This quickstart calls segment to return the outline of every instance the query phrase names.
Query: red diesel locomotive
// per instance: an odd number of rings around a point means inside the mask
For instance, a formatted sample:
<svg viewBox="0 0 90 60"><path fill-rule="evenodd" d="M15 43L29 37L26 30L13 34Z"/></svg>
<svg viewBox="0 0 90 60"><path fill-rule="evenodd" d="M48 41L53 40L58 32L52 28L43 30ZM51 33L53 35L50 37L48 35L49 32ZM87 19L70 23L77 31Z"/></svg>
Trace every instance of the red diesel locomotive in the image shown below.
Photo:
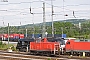
<svg viewBox="0 0 90 60"><path fill-rule="evenodd" d="M65 52L67 53L71 53L72 55L75 54L81 54L82 55L84 51L86 55L90 55L90 40L68 40L65 46Z"/></svg>
<svg viewBox="0 0 90 60"><path fill-rule="evenodd" d="M30 52L35 54L39 54L37 53L42 54L53 55L58 54L60 47L60 43L56 42L49 42L48 43L47 38L45 38L41 40L37 40L34 42L30 42Z"/></svg>

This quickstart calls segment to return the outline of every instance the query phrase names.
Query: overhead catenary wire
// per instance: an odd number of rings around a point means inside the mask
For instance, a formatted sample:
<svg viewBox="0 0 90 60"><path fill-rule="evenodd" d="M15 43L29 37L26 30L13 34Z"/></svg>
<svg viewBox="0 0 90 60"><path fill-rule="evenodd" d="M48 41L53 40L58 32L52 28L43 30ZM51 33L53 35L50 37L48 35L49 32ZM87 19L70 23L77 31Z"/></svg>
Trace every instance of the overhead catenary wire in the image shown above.
<svg viewBox="0 0 90 60"><path fill-rule="evenodd" d="M70 6L75 6L86 5L90 5L90 4L80 4L76 5L67 5L63 7ZM19 2L22 3L29 3L40 2L44 2L42 1L33 1L31 2ZM63 6L57 6L53 5L53 7L57 7L63 9L62 7ZM20 4L18 3L7 3L10 4ZM69 10L72 11L72 10L65 8L64 7L65 10ZM21 9L21 10L26 9L30 9L28 8L25 8ZM46 4L51 5L50 3L46 3L45 1ZM36 8L31 8L34 9ZM16 9L17 10L18 10L20 9ZM38 9L37 7L36 9ZM15 9L14 9L14 10L15 10Z"/></svg>
<svg viewBox="0 0 90 60"><path fill-rule="evenodd" d="M38 0L40 1L35 1L29 2L25 2L13 3L9 3L8 1L8 4L17 4L28 3L30 4L36 2L43 2L45 1ZM72 6L77 6L86 5L90 5L90 4L78 4L76 5L63 5L65 6L63 7ZM55 7L62 8L63 6L57 6L53 5L53 7ZM44 2L46 3L44 4L52 5L50 3ZM69 10L71 9L67 9L65 8L63 9ZM4 5L2 4L0 4L0 5ZM65 0L63 0L63 1L64 1ZM25 8L24 7L24 9L25 9Z"/></svg>
<svg viewBox="0 0 90 60"><path fill-rule="evenodd" d="M66 8L67 6L82 6L82 5L89 6L90 4L64 5L64 9L66 13L67 10L71 12L73 17L75 18L75 17L78 17L79 18L79 16L83 16L78 14L84 14L80 12L88 12L88 11L82 10L82 11L81 10L77 10L77 11L68 8ZM18 13L19 11L18 10L22 11L21 10L28 10L28 12L23 11L21 15L24 13L25 14L28 15L29 14L29 7L28 8L15 8L15 9L8 9L8 11L7 12L17 12ZM59 13L63 11L60 11L60 12L54 11L54 13L55 15L62 15L62 13ZM24 3L30 4L30 3L33 4L34 3L34 1L33 2L20 2L20 4L24 4ZM55 6L55 5L53 5L54 8L58 7L57 8L63 9L63 6ZM37 10L41 8L42 9L42 7L36 7L31 9L35 9ZM46 12L47 15L46 16L50 16L50 14L51 12L49 12L48 13ZM42 14L43 13L35 12L35 14ZM8 2L8 4L16 4L17 5L17 3L10 3ZM49 3L45 2L45 4L52 5ZM40 2L40 1L36 1L36 2ZM41 1L41 4L43 1ZM73 14L73 11L74 11L74 14ZM46 9L47 7L45 7ZM74 17L74 16L76 16ZM1 11L2 12L2 11ZM83 18L83 17L82 18Z"/></svg>

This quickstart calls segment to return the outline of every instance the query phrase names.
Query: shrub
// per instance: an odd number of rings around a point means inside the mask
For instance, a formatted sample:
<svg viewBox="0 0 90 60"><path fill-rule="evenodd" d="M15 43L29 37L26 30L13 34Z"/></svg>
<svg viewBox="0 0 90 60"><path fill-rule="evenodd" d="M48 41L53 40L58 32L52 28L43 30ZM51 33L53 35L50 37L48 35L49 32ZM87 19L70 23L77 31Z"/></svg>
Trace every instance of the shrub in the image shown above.
<svg viewBox="0 0 90 60"><path fill-rule="evenodd" d="M0 45L2 45L2 42L0 42Z"/></svg>

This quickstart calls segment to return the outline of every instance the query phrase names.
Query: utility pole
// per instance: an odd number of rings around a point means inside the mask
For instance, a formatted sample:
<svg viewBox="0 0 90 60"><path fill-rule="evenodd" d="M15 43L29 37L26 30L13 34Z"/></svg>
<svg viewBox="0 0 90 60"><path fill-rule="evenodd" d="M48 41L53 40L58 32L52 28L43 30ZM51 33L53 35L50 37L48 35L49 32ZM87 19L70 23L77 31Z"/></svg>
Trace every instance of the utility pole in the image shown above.
<svg viewBox="0 0 90 60"><path fill-rule="evenodd" d="M35 38L34 33L35 32L34 23L33 24L33 38Z"/></svg>
<svg viewBox="0 0 90 60"><path fill-rule="evenodd" d="M8 50L9 48L9 22L8 24Z"/></svg>
<svg viewBox="0 0 90 60"><path fill-rule="evenodd" d="M45 36L45 30L46 32L45 25L46 21L45 20L45 2L43 2L43 26L42 37L43 39Z"/></svg>
<svg viewBox="0 0 90 60"><path fill-rule="evenodd" d="M79 35L81 35L81 23L79 21Z"/></svg>
<svg viewBox="0 0 90 60"><path fill-rule="evenodd" d="M54 37L54 32L53 21L53 14L54 16L53 12L54 14L53 8L53 4L52 0L51 1L52 12L51 17L52 15L52 37Z"/></svg>
<svg viewBox="0 0 90 60"><path fill-rule="evenodd" d="M54 37L54 31L53 20L53 4L52 6L52 37Z"/></svg>
<svg viewBox="0 0 90 60"><path fill-rule="evenodd" d="M61 27L62 33L62 39L63 37L63 27Z"/></svg>
<svg viewBox="0 0 90 60"><path fill-rule="evenodd" d="M63 12L64 18L65 20L65 16L64 5L64 0L63 1Z"/></svg>
<svg viewBox="0 0 90 60"><path fill-rule="evenodd" d="M30 6L30 14L32 14L32 19L33 27L32 28L33 32L32 35L33 33L32 38L35 38L34 35L35 30L34 25L34 21L33 23L34 17L34 13L32 13L32 10Z"/></svg>
<svg viewBox="0 0 90 60"><path fill-rule="evenodd" d="M3 27L4 27L4 21L3 20L5 19L1 20L3 21ZM4 36L2 38L2 40L4 40ZM3 33L4 35L4 28L3 29Z"/></svg>
<svg viewBox="0 0 90 60"><path fill-rule="evenodd" d="M27 27L26 29L26 39L27 37Z"/></svg>
<svg viewBox="0 0 90 60"><path fill-rule="evenodd" d="M33 29L33 38L35 38L34 34L35 30L34 25L33 19L34 20L34 13L32 13L33 18L32 17Z"/></svg>

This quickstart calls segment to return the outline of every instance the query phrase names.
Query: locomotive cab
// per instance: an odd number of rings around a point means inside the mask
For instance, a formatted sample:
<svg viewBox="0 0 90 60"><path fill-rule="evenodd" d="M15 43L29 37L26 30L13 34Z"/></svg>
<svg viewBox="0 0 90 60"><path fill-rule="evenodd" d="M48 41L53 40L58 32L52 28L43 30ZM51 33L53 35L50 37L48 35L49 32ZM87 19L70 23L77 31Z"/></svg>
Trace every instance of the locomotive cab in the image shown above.
<svg viewBox="0 0 90 60"><path fill-rule="evenodd" d="M58 42L60 44L60 48L59 46L60 50L60 54L63 54L65 50L65 39L60 37L56 37L51 39L49 37L48 41L51 42Z"/></svg>

